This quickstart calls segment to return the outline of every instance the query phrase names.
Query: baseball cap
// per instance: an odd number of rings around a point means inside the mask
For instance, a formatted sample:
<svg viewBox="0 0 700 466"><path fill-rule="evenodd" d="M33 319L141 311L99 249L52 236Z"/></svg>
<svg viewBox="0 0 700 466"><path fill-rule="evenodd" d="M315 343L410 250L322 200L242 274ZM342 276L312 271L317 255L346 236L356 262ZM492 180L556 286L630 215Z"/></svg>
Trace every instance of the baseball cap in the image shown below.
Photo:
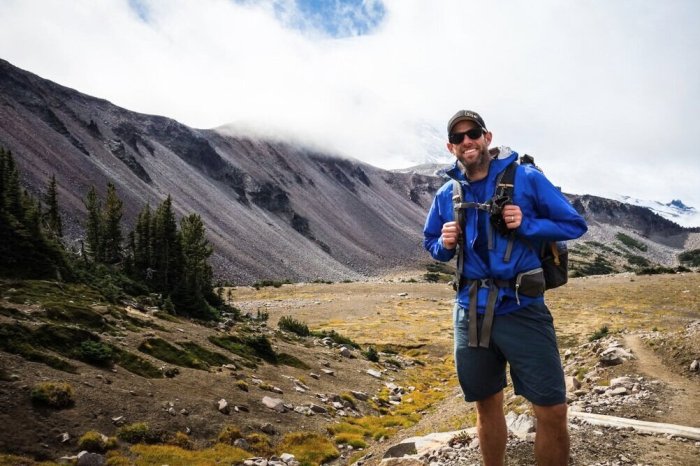
<svg viewBox="0 0 700 466"><path fill-rule="evenodd" d="M485 123L481 116L477 113L473 111L467 110L460 110L449 120L447 128L448 130L448 135L450 134L452 129L457 123L461 121L468 120L472 121L479 125L481 128L486 129Z"/></svg>

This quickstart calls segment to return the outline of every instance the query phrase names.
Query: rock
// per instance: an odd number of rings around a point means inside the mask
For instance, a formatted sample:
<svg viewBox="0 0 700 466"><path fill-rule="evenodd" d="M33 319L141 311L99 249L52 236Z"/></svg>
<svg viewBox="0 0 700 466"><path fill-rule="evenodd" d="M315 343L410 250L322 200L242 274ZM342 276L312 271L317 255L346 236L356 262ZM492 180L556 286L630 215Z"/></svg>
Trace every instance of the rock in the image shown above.
<svg viewBox="0 0 700 466"><path fill-rule="evenodd" d="M276 411L283 414L286 410L283 400L277 398L273 398L265 396L262 400L262 403L267 407Z"/></svg>
<svg viewBox="0 0 700 466"><path fill-rule="evenodd" d="M314 404L310 404L309 407L313 412L321 414L325 414L327 413L327 409L321 406Z"/></svg>
<svg viewBox="0 0 700 466"><path fill-rule="evenodd" d="M105 456L95 453L91 453L86 451L81 451L77 456L77 466L103 466L105 463Z"/></svg>
<svg viewBox="0 0 700 466"><path fill-rule="evenodd" d="M412 457L404 457L402 458L388 458L384 459L380 462L380 466L427 466L428 463L418 458Z"/></svg>
<svg viewBox="0 0 700 466"><path fill-rule="evenodd" d="M414 442L407 442L405 443L400 443L389 448L384 455L383 458L400 458L407 455L412 455L417 454L416 446Z"/></svg>
<svg viewBox="0 0 700 466"><path fill-rule="evenodd" d="M271 390L273 392L278 394L282 394L284 393L283 390L278 387L274 386L273 386Z"/></svg>
<svg viewBox="0 0 700 466"><path fill-rule="evenodd" d="M581 384L579 380L575 377L571 376L567 376L565 379L566 387L566 392L569 393L574 392L580 388Z"/></svg>
<svg viewBox="0 0 700 466"><path fill-rule="evenodd" d="M351 394L357 399L361 401L366 401L369 399L369 395L367 393L358 391L351 391Z"/></svg>
<svg viewBox="0 0 700 466"><path fill-rule="evenodd" d="M330 369L322 369L322 372L327 375L332 376L334 376L336 372Z"/></svg>
<svg viewBox="0 0 700 466"><path fill-rule="evenodd" d="M295 456L292 454L287 453L283 453L280 457L280 460L284 462L285 463L289 463L294 460L295 460Z"/></svg>
<svg viewBox="0 0 700 466"><path fill-rule="evenodd" d="M632 378L625 376L616 378L610 380L610 387L635 385L634 384L634 380Z"/></svg>
<svg viewBox="0 0 700 466"><path fill-rule="evenodd" d="M66 432L63 433L58 436L60 442L63 443L68 442L70 439L70 435Z"/></svg>
<svg viewBox="0 0 700 466"><path fill-rule="evenodd" d="M620 347L609 347L600 354L599 360L603 366L612 366L621 364L628 360L633 358L633 355L624 349Z"/></svg>
<svg viewBox="0 0 700 466"><path fill-rule="evenodd" d="M628 391L627 388L621 386L611 390L608 392L610 395L617 396L627 394Z"/></svg>
<svg viewBox="0 0 700 466"><path fill-rule="evenodd" d="M236 447L240 448L244 450L248 450L250 449L250 445L248 441L243 438L239 438L234 441L233 446Z"/></svg>
<svg viewBox="0 0 700 466"><path fill-rule="evenodd" d="M340 355L347 358L351 358L353 357L352 353L347 347L343 346L344 347L341 347L339 351Z"/></svg>
<svg viewBox="0 0 700 466"><path fill-rule="evenodd" d="M408 293L404 292L400 293L397 295L400 297L407 297L408 295Z"/></svg>
<svg viewBox="0 0 700 466"><path fill-rule="evenodd" d="M536 428L536 419L524 413L519 415L511 411L506 416L506 423L509 430L519 437L524 438L528 433L535 432Z"/></svg>
<svg viewBox="0 0 700 466"><path fill-rule="evenodd" d="M120 426L124 425L126 421L125 416L117 416L119 417L114 417L111 419L114 425L119 426Z"/></svg>
<svg viewBox="0 0 700 466"><path fill-rule="evenodd" d="M230 412L230 408L228 402L224 399L222 399L218 401L217 408L222 414L224 414L228 415Z"/></svg>
<svg viewBox="0 0 700 466"><path fill-rule="evenodd" d="M275 435L277 432L273 425L269 423L267 423L262 426L261 426L260 430L264 433L268 434L269 435Z"/></svg>
<svg viewBox="0 0 700 466"><path fill-rule="evenodd" d="M309 376L314 379L320 379L320 375L312 372L308 374L310 375Z"/></svg>
<svg viewBox="0 0 700 466"><path fill-rule="evenodd" d="M696 359L691 362L689 369L694 372L700 371L700 362Z"/></svg>
<svg viewBox="0 0 700 466"><path fill-rule="evenodd" d="M376 378L381 378L381 372L378 371L373 369L369 369L365 372L368 374Z"/></svg>

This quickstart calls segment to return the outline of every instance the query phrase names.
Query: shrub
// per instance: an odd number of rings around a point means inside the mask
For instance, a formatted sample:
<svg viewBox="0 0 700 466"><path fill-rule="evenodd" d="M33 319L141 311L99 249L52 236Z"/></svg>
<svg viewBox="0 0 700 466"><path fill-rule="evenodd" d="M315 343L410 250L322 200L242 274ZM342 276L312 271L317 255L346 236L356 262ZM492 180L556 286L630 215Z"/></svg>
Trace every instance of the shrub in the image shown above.
<svg viewBox="0 0 700 466"><path fill-rule="evenodd" d="M436 272L428 272L424 274L424 279L428 282L432 283L436 283L439 282L440 278L440 274Z"/></svg>
<svg viewBox="0 0 700 466"><path fill-rule="evenodd" d="M607 325L604 325L597 330L589 337L589 341L593 341L606 337L609 333L609 329Z"/></svg>
<svg viewBox="0 0 700 466"><path fill-rule="evenodd" d="M81 450L86 450L90 452L102 453L109 449L112 449L116 447L116 438L112 437L108 437L96 431L87 431L78 441L78 448Z"/></svg>
<svg viewBox="0 0 700 466"><path fill-rule="evenodd" d="M296 320L290 316L284 316L279 319L278 326L281 330L289 331L303 337L310 335L310 331L308 326L304 323L300 321Z"/></svg>
<svg viewBox="0 0 700 466"><path fill-rule="evenodd" d="M370 346L366 351L362 353L369 361L375 362L379 362L379 355L376 349L372 346Z"/></svg>
<svg viewBox="0 0 700 466"><path fill-rule="evenodd" d="M341 335L334 330L327 331L323 330L324 331L317 331L311 332L312 335L321 338L330 337L333 342L339 345L349 345L356 349L360 349L360 345L355 342L349 338Z"/></svg>
<svg viewBox="0 0 700 466"><path fill-rule="evenodd" d="M700 249L695 249L691 250L685 251L677 256L680 262L687 266L700 267Z"/></svg>
<svg viewBox="0 0 700 466"><path fill-rule="evenodd" d="M235 440L239 439L243 437L238 427L231 425L227 425L222 429L217 438L217 442L229 445L234 445Z"/></svg>
<svg viewBox="0 0 700 466"><path fill-rule="evenodd" d="M623 233L617 233L616 238L626 246L632 248L637 249L641 251L647 251L647 246L639 241Z"/></svg>
<svg viewBox="0 0 700 466"><path fill-rule="evenodd" d="M36 385L33 389L30 396L33 402L39 404L58 409L66 408L71 406L74 404L73 395L73 389L70 384L61 382L43 382Z"/></svg>
<svg viewBox="0 0 700 466"><path fill-rule="evenodd" d="M86 340L81 342L80 346L78 350L79 356L80 359L91 364L104 367L112 364L113 353L111 347L104 343L97 341Z"/></svg>

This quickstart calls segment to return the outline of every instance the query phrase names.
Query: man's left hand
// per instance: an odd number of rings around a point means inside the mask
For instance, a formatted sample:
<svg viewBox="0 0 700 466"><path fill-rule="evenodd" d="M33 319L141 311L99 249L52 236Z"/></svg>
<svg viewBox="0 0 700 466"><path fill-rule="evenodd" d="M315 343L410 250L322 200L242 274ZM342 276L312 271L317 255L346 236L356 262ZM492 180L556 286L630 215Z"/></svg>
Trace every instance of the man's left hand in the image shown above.
<svg viewBox="0 0 700 466"><path fill-rule="evenodd" d="M516 205L511 204L503 207L502 214L504 220L508 229L512 230L517 228L521 225L522 221L522 213L520 207Z"/></svg>

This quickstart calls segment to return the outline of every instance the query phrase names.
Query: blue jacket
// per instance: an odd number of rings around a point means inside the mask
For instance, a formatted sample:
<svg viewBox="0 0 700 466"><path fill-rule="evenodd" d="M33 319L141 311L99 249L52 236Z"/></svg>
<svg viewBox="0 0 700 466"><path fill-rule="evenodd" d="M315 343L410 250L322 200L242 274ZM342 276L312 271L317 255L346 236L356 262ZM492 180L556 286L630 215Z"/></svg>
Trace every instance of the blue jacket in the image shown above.
<svg viewBox="0 0 700 466"><path fill-rule="evenodd" d="M464 250L464 267L461 275L469 279L492 278L511 281L518 273L541 267L538 252L543 242L571 240L579 237L587 231L586 223L560 191L541 172L531 165L518 165L515 174L513 203L521 208L523 218L517 230L510 261L506 264L503 259L508 241L506 237L494 233L494 248L488 253L490 264L485 264L473 247L478 233L476 209L465 209L465 229L467 241ZM452 181L448 181L438 190L428 213L424 229L424 246L434 259L446 262L453 258L456 250L445 249L440 238L443 224L454 220L452 197ZM498 158L491 160L486 180L488 193L494 193L498 176L509 164L518 159L518 154L505 147L500 147ZM543 298L520 298L520 304L516 305L515 292L512 288L500 288L495 313L502 314L518 309ZM468 182L456 162L446 175L462 183L464 201L476 201ZM455 299L462 306L469 308L469 288L464 286ZM478 312L484 312L488 292L488 288L480 288L478 295ZM518 241L522 237L527 241Z"/></svg>

